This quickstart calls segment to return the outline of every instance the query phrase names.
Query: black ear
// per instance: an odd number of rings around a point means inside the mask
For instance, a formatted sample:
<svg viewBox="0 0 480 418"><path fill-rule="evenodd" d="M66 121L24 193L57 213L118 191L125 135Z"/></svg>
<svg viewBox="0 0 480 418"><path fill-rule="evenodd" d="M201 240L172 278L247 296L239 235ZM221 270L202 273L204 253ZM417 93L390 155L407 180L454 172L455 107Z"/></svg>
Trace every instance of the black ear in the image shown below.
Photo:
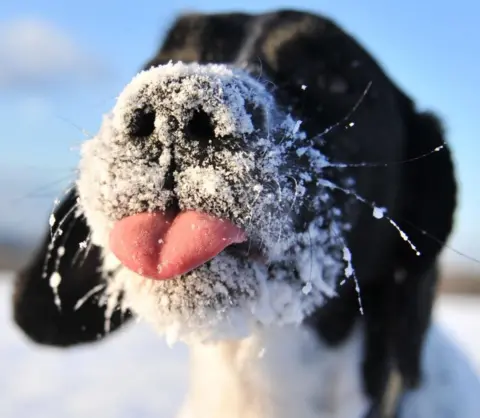
<svg viewBox="0 0 480 418"><path fill-rule="evenodd" d="M408 386L415 386L420 380L420 356L425 333L429 325L438 277L437 260L453 227L457 191L454 168L449 148L445 143L445 137L441 122L435 115L426 112L422 113L416 111L410 101L406 106L407 136L407 158L414 158L428 153L435 149L439 151L413 162L405 164L404 178L403 211L399 224L421 253L419 257L403 242L399 242L397 255L398 275L394 291L395 306L394 347L399 368Z"/></svg>
<svg viewBox="0 0 480 418"><path fill-rule="evenodd" d="M98 304L98 298L101 293L101 286L106 280L101 273L101 257L100 250L93 246L88 250L80 247L80 243L88 241L90 231L83 218L75 215L76 199L76 189L72 189L56 209L53 215L56 221L52 229L52 234L47 234L32 261L16 276L13 303L13 313L15 321L28 337L38 343L57 346L67 346L99 340L108 333L118 328L130 317L129 313L123 313L117 308L111 318L109 332L105 326L105 307ZM58 294L61 305L55 305L55 296L49 282L51 276L55 271L60 275L61 281L58 287Z"/></svg>
<svg viewBox="0 0 480 418"><path fill-rule="evenodd" d="M367 392L376 400L375 407L383 408L381 404L389 378L392 365L399 371L405 389L413 389L421 383L421 363L423 343L429 326L438 278L438 258L452 229L456 202L456 186L454 169L450 151L446 144L441 123L433 114L416 112L411 101L401 95L400 99L405 129L405 159L417 159L411 162L402 164L402 193L398 203L402 206L394 219L421 254L416 254L402 238L396 235L395 254L391 273L362 288L362 294L366 326L365 355L363 367ZM418 158L442 146L438 151L422 158Z"/></svg>

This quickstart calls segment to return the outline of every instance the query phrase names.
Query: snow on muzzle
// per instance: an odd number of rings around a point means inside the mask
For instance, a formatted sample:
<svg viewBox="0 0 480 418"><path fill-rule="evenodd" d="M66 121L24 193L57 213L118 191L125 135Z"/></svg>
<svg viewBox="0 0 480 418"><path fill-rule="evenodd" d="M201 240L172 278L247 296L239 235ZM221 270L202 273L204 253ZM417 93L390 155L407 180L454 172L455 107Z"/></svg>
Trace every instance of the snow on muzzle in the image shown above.
<svg viewBox="0 0 480 418"><path fill-rule="evenodd" d="M141 213L126 217L116 222L110 234L110 247L112 251L122 264L129 269L145 277L158 280L175 278L192 270L212 259L230 245L244 242L247 238L246 232L229 221L196 211L185 211L179 213L165 212Z"/></svg>

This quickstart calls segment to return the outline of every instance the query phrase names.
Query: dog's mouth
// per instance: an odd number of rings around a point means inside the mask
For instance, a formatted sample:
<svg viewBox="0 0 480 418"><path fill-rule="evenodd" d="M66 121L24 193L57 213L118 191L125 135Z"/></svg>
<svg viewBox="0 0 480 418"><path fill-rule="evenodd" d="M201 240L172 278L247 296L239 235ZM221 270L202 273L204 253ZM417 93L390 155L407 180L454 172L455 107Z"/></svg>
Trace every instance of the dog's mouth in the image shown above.
<svg viewBox="0 0 480 418"><path fill-rule="evenodd" d="M110 234L110 249L125 267L144 277L159 280L171 279L187 273L204 264L226 249L233 254L254 257L260 256L256 246L252 246L245 231L228 220L216 217L200 212L189 210L180 212L165 212L141 213L126 217L116 222Z"/></svg>
<svg viewBox="0 0 480 418"><path fill-rule="evenodd" d="M236 243L229 246L225 248L225 253L235 257L240 257L244 259L247 259L265 264L268 262L268 257L266 253L266 250L261 244L254 240L247 238L247 240L240 243Z"/></svg>

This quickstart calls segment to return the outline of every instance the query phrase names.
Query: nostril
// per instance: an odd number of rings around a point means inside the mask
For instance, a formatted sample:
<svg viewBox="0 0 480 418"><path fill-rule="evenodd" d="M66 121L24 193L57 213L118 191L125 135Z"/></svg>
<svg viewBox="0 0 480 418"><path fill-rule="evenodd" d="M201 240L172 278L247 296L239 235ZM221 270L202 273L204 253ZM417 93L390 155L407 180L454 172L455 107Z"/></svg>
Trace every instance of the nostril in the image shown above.
<svg viewBox="0 0 480 418"><path fill-rule="evenodd" d="M128 125L128 129L131 136L138 138L139 137L145 137L149 136L154 132L155 128L155 119L156 115L154 110L151 107L147 106L146 107L135 109L132 114Z"/></svg>
<svg viewBox="0 0 480 418"><path fill-rule="evenodd" d="M193 114L191 118L187 124L185 131L187 138L195 140L202 142L207 142L215 138L214 126L211 117L202 109L197 109Z"/></svg>

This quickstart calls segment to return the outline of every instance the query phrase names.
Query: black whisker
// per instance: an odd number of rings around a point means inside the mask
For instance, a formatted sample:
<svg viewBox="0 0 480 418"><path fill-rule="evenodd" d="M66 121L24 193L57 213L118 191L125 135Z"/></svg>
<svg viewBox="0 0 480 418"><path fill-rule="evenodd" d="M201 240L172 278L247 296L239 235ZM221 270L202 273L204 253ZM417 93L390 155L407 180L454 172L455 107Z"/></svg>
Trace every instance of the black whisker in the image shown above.
<svg viewBox="0 0 480 418"><path fill-rule="evenodd" d="M378 167L385 167L393 165L401 165L417 161L432 155L435 153L440 151L446 147L447 143L444 141L442 144L431 150L418 156L403 160L386 162L370 163L371 162L353 163L329 162L327 159L326 168L332 167L341 168L366 167L371 167L369 168Z"/></svg>
<svg viewBox="0 0 480 418"><path fill-rule="evenodd" d="M379 219L383 218L387 219L390 223L399 233L402 239L407 242L416 255L420 256L421 254L416 247L410 240L406 234L398 225L394 220L385 213L386 209L377 207L374 203L371 202L359 195L355 192L351 190L340 187L329 181L325 179L319 179L318 184L322 185L331 189L335 189L341 191L346 194L352 196L359 201L369 206L373 209L373 216Z"/></svg>
<svg viewBox="0 0 480 418"><path fill-rule="evenodd" d="M74 123L70 120L64 117L59 115L55 115L56 118L68 124L76 129L87 139L93 137L93 135L89 132L83 128L82 128Z"/></svg>
<svg viewBox="0 0 480 418"><path fill-rule="evenodd" d="M409 239L405 232L400 227L397 222L387 215L386 216L387 209L378 207L373 203L362 197L352 190L345 189L330 182L330 181L321 179L319 183L331 189L336 189L355 198L357 200L371 207L376 212L380 212L378 218L384 218L388 220L392 226L394 226L400 234L401 238L408 243L417 256L421 255L421 254L413 243ZM449 250L473 262L480 264L480 260L466 254L446 244L446 242L439 239L427 231L417 226L410 221L400 216L396 216L399 222L403 222L434 241L440 246L444 246Z"/></svg>
<svg viewBox="0 0 480 418"><path fill-rule="evenodd" d="M68 180L72 177L70 173L69 175L56 180L38 187L34 190L32 190L21 196L14 197L10 202L15 203L21 200L30 198L35 197L39 197L38 192L47 191L52 187L62 183L63 182ZM76 169L72 169L73 172Z"/></svg>
<svg viewBox="0 0 480 418"><path fill-rule="evenodd" d="M454 253L467 259L473 262L480 264L480 260L474 257L455 249L447 244L446 242L439 239L432 234L425 230L417 226L410 221L401 217L399 217L400 220L416 230L422 234L426 236L438 244L438 245L443 246Z"/></svg>
<svg viewBox="0 0 480 418"><path fill-rule="evenodd" d="M327 128L319 134L314 137L316 138L320 138L328 134L335 129L344 124L350 119L357 110L363 101L371 87L373 81L369 81L367 85L360 97L349 112L341 119L334 124Z"/></svg>

